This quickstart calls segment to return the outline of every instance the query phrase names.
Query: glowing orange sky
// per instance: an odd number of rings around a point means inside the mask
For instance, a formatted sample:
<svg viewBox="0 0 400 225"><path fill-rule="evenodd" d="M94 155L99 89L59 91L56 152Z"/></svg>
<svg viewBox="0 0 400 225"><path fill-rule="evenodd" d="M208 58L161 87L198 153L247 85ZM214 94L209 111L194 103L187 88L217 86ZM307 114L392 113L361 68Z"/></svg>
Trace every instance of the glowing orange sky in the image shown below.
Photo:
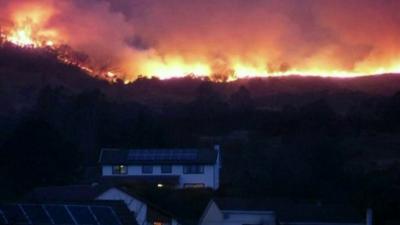
<svg viewBox="0 0 400 225"><path fill-rule="evenodd" d="M126 81L133 80L139 75L167 78L189 75L220 77L226 80L250 76L273 76L290 74L345 77L386 73L400 72L400 1L352 0L343 1L321 0L195 0L188 1L174 0L121 0L117 1L93 0L84 1L26 0L4 0L6 5L0 11L0 24L8 30L9 40L20 45L26 43L40 46L66 44L89 55L94 68L111 68L112 73L119 74Z"/></svg>

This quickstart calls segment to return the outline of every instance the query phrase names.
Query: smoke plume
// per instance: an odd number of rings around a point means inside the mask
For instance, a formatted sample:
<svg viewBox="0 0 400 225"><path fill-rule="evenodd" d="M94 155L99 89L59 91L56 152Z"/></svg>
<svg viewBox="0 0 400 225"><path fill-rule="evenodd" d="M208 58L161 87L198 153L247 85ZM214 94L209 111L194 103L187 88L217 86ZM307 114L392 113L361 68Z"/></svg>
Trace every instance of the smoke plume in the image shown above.
<svg viewBox="0 0 400 225"><path fill-rule="evenodd" d="M41 1L13 0L0 0L4 7L0 8L0 24L4 27L13 27L29 19L43 37L54 32L54 38L59 42L67 44L77 51L85 52L98 67L107 66L123 74L125 80L132 80L141 75L165 78L190 74L212 76L224 80L245 76L301 74L337 76L346 76L392 72L400 72L400 1L394 0L300 0L133 0L87 0L83 1L45 0Z"/></svg>

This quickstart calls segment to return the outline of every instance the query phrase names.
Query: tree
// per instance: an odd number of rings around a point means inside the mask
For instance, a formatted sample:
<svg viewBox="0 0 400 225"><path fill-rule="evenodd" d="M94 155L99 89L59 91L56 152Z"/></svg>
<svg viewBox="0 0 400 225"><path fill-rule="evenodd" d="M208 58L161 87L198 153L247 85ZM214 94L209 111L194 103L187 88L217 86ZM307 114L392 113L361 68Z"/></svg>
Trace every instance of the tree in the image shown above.
<svg viewBox="0 0 400 225"><path fill-rule="evenodd" d="M16 194L20 194L30 190L32 188L39 186L57 185L68 184L76 179L79 168L78 159L79 161L79 155L74 147L70 143L66 142L62 136L45 122L41 120L34 119L30 119L22 123L0 149L0 168L3 174L1 174L2 182Z"/></svg>
<svg viewBox="0 0 400 225"><path fill-rule="evenodd" d="M252 109L253 107L253 101L251 95L251 94L248 89L243 86L241 86L236 92L231 95L230 100L230 104L233 108L233 109L241 111L248 111Z"/></svg>

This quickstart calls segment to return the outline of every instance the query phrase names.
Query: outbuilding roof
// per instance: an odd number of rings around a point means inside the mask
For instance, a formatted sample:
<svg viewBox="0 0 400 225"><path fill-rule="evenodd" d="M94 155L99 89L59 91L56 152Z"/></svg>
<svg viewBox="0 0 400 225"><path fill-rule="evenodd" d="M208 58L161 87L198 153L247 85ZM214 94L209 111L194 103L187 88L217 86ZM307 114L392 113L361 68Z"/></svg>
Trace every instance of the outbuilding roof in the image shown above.
<svg viewBox="0 0 400 225"><path fill-rule="evenodd" d="M78 202L71 202L63 201L61 202L25 202L3 203L0 204L0 224L13 225L17 224L26 225L34 225L36 224L45 225L59 224L68 225L138 225L133 215L122 201L100 201Z"/></svg>
<svg viewBox="0 0 400 225"><path fill-rule="evenodd" d="M200 164L211 165L216 163L217 157L217 151L213 149L206 149L187 148L183 149L102 149L100 156L99 162L104 165L133 164L137 164L141 165L146 164Z"/></svg>
<svg viewBox="0 0 400 225"><path fill-rule="evenodd" d="M144 176L138 175L130 175L126 176L104 176L100 179L104 182L106 182L113 183L122 185L125 184L136 184L134 183L143 184L157 184L161 183L167 185L175 185L179 184L179 181L180 177L175 175L164 175L166 176L159 175L161 176L153 175Z"/></svg>
<svg viewBox="0 0 400 225"><path fill-rule="evenodd" d="M34 201L91 201L96 199L100 195L111 188L116 188L108 185L103 185L97 184L99 185L78 185L58 186L42 187L36 188L30 193L26 197L27 200Z"/></svg>

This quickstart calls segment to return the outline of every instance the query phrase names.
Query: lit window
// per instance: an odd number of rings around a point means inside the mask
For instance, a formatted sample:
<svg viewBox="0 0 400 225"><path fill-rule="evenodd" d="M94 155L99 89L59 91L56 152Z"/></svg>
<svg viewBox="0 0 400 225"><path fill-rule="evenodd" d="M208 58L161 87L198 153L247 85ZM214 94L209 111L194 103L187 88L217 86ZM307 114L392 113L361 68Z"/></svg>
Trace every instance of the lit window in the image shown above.
<svg viewBox="0 0 400 225"><path fill-rule="evenodd" d="M145 174L152 174L153 172L153 166L149 165L146 165L142 166L142 173Z"/></svg>
<svg viewBox="0 0 400 225"><path fill-rule="evenodd" d="M187 165L183 166L183 173L186 174L200 174L204 173L204 166L200 165Z"/></svg>
<svg viewBox="0 0 400 225"><path fill-rule="evenodd" d="M115 165L117 166L113 166L113 174L121 174L119 175L127 174L127 167L124 165Z"/></svg>
<svg viewBox="0 0 400 225"><path fill-rule="evenodd" d="M162 165L161 168L161 173L172 173L172 166L170 165Z"/></svg>
<svg viewBox="0 0 400 225"><path fill-rule="evenodd" d="M185 183L184 186L184 188L205 188L205 185L202 183Z"/></svg>

